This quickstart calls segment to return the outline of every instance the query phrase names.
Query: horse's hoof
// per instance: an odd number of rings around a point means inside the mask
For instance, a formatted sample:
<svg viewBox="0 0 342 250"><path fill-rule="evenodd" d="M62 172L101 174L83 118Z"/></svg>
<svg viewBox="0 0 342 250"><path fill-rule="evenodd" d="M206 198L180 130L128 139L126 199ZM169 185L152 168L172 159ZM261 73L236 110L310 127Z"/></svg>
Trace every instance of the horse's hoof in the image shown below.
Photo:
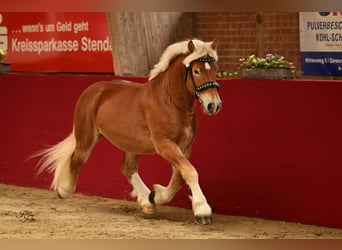
<svg viewBox="0 0 342 250"><path fill-rule="evenodd" d="M210 216L195 216L195 223L201 225L208 225L213 223L212 217Z"/></svg>
<svg viewBox="0 0 342 250"><path fill-rule="evenodd" d="M71 193L62 193L57 191L57 195L59 199L64 199L68 198L73 194Z"/></svg>
<svg viewBox="0 0 342 250"><path fill-rule="evenodd" d="M142 208L142 212L147 215L150 215L155 213L155 206L143 206Z"/></svg>
<svg viewBox="0 0 342 250"><path fill-rule="evenodd" d="M72 190L70 190L62 187L58 187L56 191L58 196L58 198L63 199L70 197L73 193L75 189L74 187Z"/></svg>
<svg viewBox="0 0 342 250"><path fill-rule="evenodd" d="M61 197L63 196L57 191L57 195L59 199L63 199L65 197Z"/></svg>

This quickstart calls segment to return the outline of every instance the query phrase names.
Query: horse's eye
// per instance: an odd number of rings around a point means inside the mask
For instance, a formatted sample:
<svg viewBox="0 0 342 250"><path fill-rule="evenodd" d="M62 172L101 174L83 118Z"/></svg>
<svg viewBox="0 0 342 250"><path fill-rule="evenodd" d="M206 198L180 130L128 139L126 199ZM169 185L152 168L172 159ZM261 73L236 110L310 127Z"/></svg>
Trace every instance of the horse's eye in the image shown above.
<svg viewBox="0 0 342 250"><path fill-rule="evenodd" d="M196 69L195 68L194 73L197 75L201 74L200 73L200 71Z"/></svg>

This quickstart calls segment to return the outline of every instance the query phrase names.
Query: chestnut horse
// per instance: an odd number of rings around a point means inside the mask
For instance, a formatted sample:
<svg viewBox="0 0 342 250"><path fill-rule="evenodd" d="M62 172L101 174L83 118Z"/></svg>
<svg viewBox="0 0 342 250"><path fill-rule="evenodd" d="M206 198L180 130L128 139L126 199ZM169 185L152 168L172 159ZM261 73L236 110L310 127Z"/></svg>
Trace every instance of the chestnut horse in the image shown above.
<svg viewBox="0 0 342 250"><path fill-rule="evenodd" d="M219 85L215 80L218 67L217 64L216 41L208 42L197 40L191 40L173 44L167 47L159 61L150 72L149 82L141 84L120 80L97 82L88 87L80 96L75 106L73 128L72 133L62 141L55 145L37 153L36 156L42 156L38 173L47 170L55 174L50 188L57 191L59 198L65 198L75 191L78 173L88 158L93 148L102 136L109 140L115 146L124 152L124 157L121 170L133 187L133 192L144 213L154 213L155 204L163 204L169 202L185 182L192 191L192 206L196 223L203 224L212 224L211 209L199 185L198 174L194 167L189 161L192 145L197 131L196 100L200 102L205 113L211 115L217 114L221 107L222 103L218 94ZM137 166L139 156L145 154L158 154L173 166L173 174L167 187L155 184L153 192L145 185L139 176Z"/></svg>

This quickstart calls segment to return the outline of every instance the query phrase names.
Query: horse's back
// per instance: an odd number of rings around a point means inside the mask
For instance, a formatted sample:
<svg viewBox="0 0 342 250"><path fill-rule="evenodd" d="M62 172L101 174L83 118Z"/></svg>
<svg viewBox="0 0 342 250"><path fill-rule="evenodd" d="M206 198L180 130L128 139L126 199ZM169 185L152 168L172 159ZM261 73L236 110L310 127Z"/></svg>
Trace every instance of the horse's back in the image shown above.
<svg viewBox="0 0 342 250"><path fill-rule="evenodd" d="M120 80L114 80L110 81L102 81L96 82L87 87L82 94L82 95L87 94L87 93L91 95L91 94L95 95L101 93L101 94L108 93L115 91L133 91L137 89L140 89L144 84L139 83L130 81Z"/></svg>
<svg viewBox="0 0 342 250"><path fill-rule="evenodd" d="M136 98L139 94L143 88L144 84L133 82L121 80L114 80L112 81L102 81L96 82L87 87L82 93L78 99L76 108L85 108L89 109L92 108L96 110L104 103L110 100L115 102L119 99L123 100L128 99Z"/></svg>

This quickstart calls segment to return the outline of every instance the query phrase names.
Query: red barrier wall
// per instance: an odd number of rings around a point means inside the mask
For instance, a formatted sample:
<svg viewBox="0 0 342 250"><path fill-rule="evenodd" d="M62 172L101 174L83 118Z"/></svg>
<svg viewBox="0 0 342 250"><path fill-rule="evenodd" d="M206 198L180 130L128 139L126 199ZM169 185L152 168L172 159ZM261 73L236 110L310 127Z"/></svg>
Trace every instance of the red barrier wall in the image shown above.
<svg viewBox="0 0 342 250"><path fill-rule="evenodd" d="M342 202L341 198L342 183L342 119L340 114L342 109L342 81L282 80L254 80L233 79L220 81L221 85L220 94L223 101L223 110L216 116L207 116L199 112L199 131L194 146L191 161L197 168L200 175L200 182L203 190L216 213L259 217L328 226L342 228ZM110 76L80 75L43 75L9 74L0 76L0 103L2 142L0 150L0 182L11 184L44 188L48 188L52 177L46 173L36 177L34 168L38 159L28 160L29 155L47 145L53 144L62 139L71 131L74 105L82 90L95 81L115 78ZM93 194L122 199L129 199L130 187L120 171L122 153L103 139L95 148L79 177L77 191L86 194ZM170 177L171 169L159 156L146 156L141 158L140 167L141 174L148 187L157 182L166 185ZM172 205L190 208L187 188L183 188L176 196ZM143 83L146 78L133 78Z"/></svg>

